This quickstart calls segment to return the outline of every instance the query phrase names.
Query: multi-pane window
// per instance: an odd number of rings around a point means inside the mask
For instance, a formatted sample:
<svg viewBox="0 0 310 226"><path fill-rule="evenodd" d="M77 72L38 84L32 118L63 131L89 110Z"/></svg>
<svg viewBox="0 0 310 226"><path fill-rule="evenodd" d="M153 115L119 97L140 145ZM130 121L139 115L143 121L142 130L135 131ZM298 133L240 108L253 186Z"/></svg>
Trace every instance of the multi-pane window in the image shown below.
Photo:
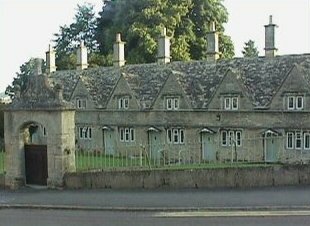
<svg viewBox="0 0 310 226"><path fill-rule="evenodd" d="M239 106L239 98L236 96L232 97L224 97L224 109L227 110L238 110Z"/></svg>
<svg viewBox="0 0 310 226"><path fill-rule="evenodd" d="M135 132L133 128L129 128L127 127L125 128L121 128L119 129L119 133L120 141L123 142L134 142L135 140Z"/></svg>
<svg viewBox="0 0 310 226"><path fill-rule="evenodd" d="M242 146L242 132L239 130L222 130L221 133L221 145L224 146L232 146L236 145L238 147Z"/></svg>
<svg viewBox="0 0 310 226"><path fill-rule="evenodd" d="M79 127L79 138L82 139L91 139L92 137L92 128L90 127Z"/></svg>
<svg viewBox="0 0 310 226"><path fill-rule="evenodd" d="M79 109L85 109L86 107L86 99L77 98L76 101L76 107Z"/></svg>
<svg viewBox="0 0 310 226"><path fill-rule="evenodd" d="M177 97L167 97L166 100L166 109L169 110L178 110L179 108L179 98Z"/></svg>
<svg viewBox="0 0 310 226"><path fill-rule="evenodd" d="M302 110L304 107L304 100L303 96L288 96L287 99L287 109L290 110Z"/></svg>
<svg viewBox="0 0 310 226"><path fill-rule="evenodd" d="M118 103L118 108L121 109L128 109L129 107L129 97L125 96L127 97L123 97L119 98Z"/></svg>
<svg viewBox="0 0 310 226"><path fill-rule="evenodd" d="M167 142L171 144L184 144L185 138L185 134L184 129L172 128L171 129L167 129Z"/></svg>
<svg viewBox="0 0 310 226"><path fill-rule="evenodd" d="M303 149L306 150L310 150L310 133L309 131L305 132L299 131L289 131L291 132L286 132L286 148L289 149L295 149L299 150Z"/></svg>

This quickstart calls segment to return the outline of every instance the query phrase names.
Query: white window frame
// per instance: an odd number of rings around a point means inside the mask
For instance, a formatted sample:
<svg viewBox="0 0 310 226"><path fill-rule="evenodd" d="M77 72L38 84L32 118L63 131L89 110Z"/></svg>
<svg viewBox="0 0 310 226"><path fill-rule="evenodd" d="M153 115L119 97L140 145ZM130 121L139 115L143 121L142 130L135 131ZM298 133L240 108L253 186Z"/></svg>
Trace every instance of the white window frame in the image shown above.
<svg viewBox="0 0 310 226"><path fill-rule="evenodd" d="M304 145L303 146L304 150L310 150L310 132L305 132L304 135L304 143L303 141Z"/></svg>
<svg viewBox="0 0 310 226"><path fill-rule="evenodd" d="M295 134L295 149L297 150L301 150L302 148L302 142L303 144L302 137L303 139L302 135L302 132L300 131L296 131Z"/></svg>
<svg viewBox="0 0 310 226"><path fill-rule="evenodd" d="M242 145L242 135L241 131L236 131L235 134L235 139L236 145L237 147L241 147Z"/></svg>
<svg viewBox="0 0 310 226"><path fill-rule="evenodd" d="M82 98L76 98L76 105L77 109L86 109L87 103L86 99Z"/></svg>
<svg viewBox="0 0 310 226"><path fill-rule="evenodd" d="M303 108L303 104L304 100L303 96L296 96L295 105L296 103L296 110L302 110ZM300 104L301 102L301 106L299 106L299 101L298 100L300 99L301 100Z"/></svg>
<svg viewBox="0 0 310 226"><path fill-rule="evenodd" d="M118 101L118 108L121 109L128 109L129 107L129 97L127 96L123 97L120 97Z"/></svg>
<svg viewBox="0 0 310 226"><path fill-rule="evenodd" d="M300 95L291 95L287 96L287 109L290 110L303 110L304 106L304 96ZM300 103L299 101L300 99Z"/></svg>
<svg viewBox="0 0 310 226"><path fill-rule="evenodd" d="M289 149L294 149L294 147L295 137L294 132L287 132L286 135L286 148Z"/></svg>
<svg viewBox="0 0 310 226"><path fill-rule="evenodd" d="M184 144L185 142L185 130L180 128L169 128L171 129L167 129L167 143L172 144Z"/></svg>
<svg viewBox="0 0 310 226"><path fill-rule="evenodd" d="M224 130L222 131L221 132L221 142L222 146L227 146L228 144L228 138L227 140L228 136L227 132L228 131Z"/></svg>
<svg viewBox="0 0 310 226"><path fill-rule="evenodd" d="M82 139L88 139L88 140L92 139L92 127L87 127L87 126L85 127L81 127L77 128L79 129L79 138Z"/></svg>
<svg viewBox="0 0 310 226"><path fill-rule="evenodd" d="M134 128L125 127L121 127L120 129L119 127L119 138L121 142L129 143L130 142L134 142L135 140L135 132Z"/></svg>
<svg viewBox="0 0 310 226"><path fill-rule="evenodd" d="M178 110L179 108L179 97L166 97L166 109L169 110Z"/></svg>
<svg viewBox="0 0 310 226"><path fill-rule="evenodd" d="M45 126L42 126L42 135L43 137L47 137L47 131Z"/></svg>
<svg viewBox="0 0 310 226"><path fill-rule="evenodd" d="M231 98L229 97L224 97L224 109L226 110L230 110L231 108Z"/></svg>
<svg viewBox="0 0 310 226"><path fill-rule="evenodd" d="M224 97L224 110L238 110L239 108L239 96L233 96L229 97Z"/></svg>
<svg viewBox="0 0 310 226"><path fill-rule="evenodd" d="M226 146L231 146L236 145L237 147L241 147L242 145L242 131L240 130L222 130L221 133L221 145L225 147Z"/></svg>

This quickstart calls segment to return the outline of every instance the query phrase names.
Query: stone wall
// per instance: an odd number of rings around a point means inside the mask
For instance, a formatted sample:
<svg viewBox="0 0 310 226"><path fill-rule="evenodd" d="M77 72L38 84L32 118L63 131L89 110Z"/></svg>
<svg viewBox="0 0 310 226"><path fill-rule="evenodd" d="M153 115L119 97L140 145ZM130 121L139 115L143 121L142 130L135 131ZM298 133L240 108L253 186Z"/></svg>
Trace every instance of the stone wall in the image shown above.
<svg viewBox="0 0 310 226"><path fill-rule="evenodd" d="M289 166L265 166L246 168L234 168L212 169L180 170L160 170L114 171L95 172L73 173L67 173L65 176L65 187L70 189L89 188L144 188L148 189L161 188L207 188L236 187L240 188L257 187L270 186L293 185L303 185L310 184L310 165L291 165Z"/></svg>

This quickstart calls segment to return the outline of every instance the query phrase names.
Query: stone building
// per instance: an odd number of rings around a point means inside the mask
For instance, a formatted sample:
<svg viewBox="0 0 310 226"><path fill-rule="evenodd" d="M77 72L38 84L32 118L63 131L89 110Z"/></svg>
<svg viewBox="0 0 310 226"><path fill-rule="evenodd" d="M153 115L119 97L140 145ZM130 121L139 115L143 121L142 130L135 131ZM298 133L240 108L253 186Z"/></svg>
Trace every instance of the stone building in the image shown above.
<svg viewBox="0 0 310 226"><path fill-rule="evenodd" d="M57 91L58 84L62 85L61 91L65 102L70 102L75 105L75 116L66 105L51 106L64 110L62 119L70 121L70 115L74 118L75 130L75 149L99 152L110 155L133 155L143 147L150 158L159 159L164 152L173 156L185 150L191 150L189 160L219 161L229 159L233 149L241 160L244 153L250 153L253 159L259 161L286 161L291 154L295 155L310 152L310 54L277 56L275 42L275 25L270 17L269 24L265 26L265 56L253 58L236 58L228 60L219 60L218 35L213 24L206 38L208 39L207 59L202 61L170 62L170 40L164 30L158 41L158 62L136 65L125 65L124 43L118 33L114 47L114 65L110 67L87 68L87 50L82 41L77 51L77 70L56 71L54 50L50 47L46 54L47 66L46 82ZM62 135L52 133L48 130L54 131L51 120L46 124L43 113L37 131L38 136L48 140L47 143L53 150L55 142L48 136L59 139L62 150L71 150L66 155L56 150L53 152L62 154L60 168L73 170L72 139L68 140L64 129L72 129L71 123L64 127L58 124L62 129ZM38 139L32 134L32 140ZM32 125L33 118L27 125Z"/></svg>
<svg viewBox="0 0 310 226"><path fill-rule="evenodd" d="M236 58L229 60L218 60L218 35L212 23L208 38L207 61L170 62L170 41L164 30L158 41L158 62L150 64L125 65L124 43L118 33L114 47L114 67L86 68L79 65L87 65L87 57L81 58L77 65L77 70L67 71L54 71L49 74L49 79L54 83L64 84L64 98L76 105L75 131L76 135L76 147L85 150L103 152L107 154L120 155L130 148L138 150L139 145L145 145L151 157L160 158L161 150L172 153L188 149L194 150L192 158L201 158L211 162L216 159L224 159L230 154L232 146L241 152L253 152L258 160L274 161L285 160L285 154L279 159L276 152L310 152L310 121L308 116L310 108L309 90L310 54L277 56L275 44L275 25L270 17L269 24L265 26L265 56L256 58ZM255 146L247 141L253 137L261 139ZM83 45L78 53L86 51ZM272 139L280 137L283 139Z"/></svg>
<svg viewBox="0 0 310 226"><path fill-rule="evenodd" d="M218 38L213 24L208 35L207 61L170 62L170 41L164 30L158 41L158 62L149 64L125 65L124 43L118 33L114 47L114 67L82 68L78 65L87 65L87 58L77 64L77 70L67 71L54 71L48 75L52 83L60 83L64 85L64 98L76 105L75 127L77 148L93 151L100 151L110 154L123 154L130 148L138 150L141 144L147 146L150 156L158 158L163 145L171 152L189 148L197 151L193 158L200 158L212 161L217 158L224 159L230 154L232 145L241 152L255 151L257 160L276 161L285 161L285 159L277 159L276 153L279 149L289 152L310 152L310 121L308 116L310 108L309 87L310 77L310 54L277 56L275 44L275 25L270 17L269 24L265 26L265 56L256 58L236 58L229 60L218 60ZM266 139L253 147L252 143L248 145L245 141L253 137ZM285 138L273 140L269 137L280 137Z"/></svg>

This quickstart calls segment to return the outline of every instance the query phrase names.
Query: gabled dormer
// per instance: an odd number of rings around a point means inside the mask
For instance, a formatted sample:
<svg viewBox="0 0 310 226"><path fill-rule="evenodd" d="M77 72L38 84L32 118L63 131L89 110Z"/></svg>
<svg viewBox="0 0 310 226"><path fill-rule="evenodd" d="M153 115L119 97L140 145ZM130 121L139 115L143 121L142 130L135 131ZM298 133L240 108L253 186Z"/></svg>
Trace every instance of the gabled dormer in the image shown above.
<svg viewBox="0 0 310 226"><path fill-rule="evenodd" d="M278 90L274 96L271 102L270 107L271 110L298 111L302 111L308 109L309 111L310 101L308 95L310 87L308 83L304 76L300 66L294 65L293 67L286 76L286 77L283 81L279 86Z"/></svg>
<svg viewBox="0 0 310 226"><path fill-rule="evenodd" d="M191 109L191 107L189 103L189 101L185 93L177 79L177 75L173 73L171 73L168 77L157 97L155 101L152 106L152 108L156 110L175 111L187 109Z"/></svg>
<svg viewBox="0 0 310 226"><path fill-rule="evenodd" d="M208 105L208 109L220 110L229 111L248 110L252 108L251 102L247 96L244 87L240 78L239 74L229 69L226 74L223 78L218 86L216 91L210 101Z"/></svg>
<svg viewBox="0 0 310 226"><path fill-rule="evenodd" d="M122 74L115 86L107 105L107 109L122 110L126 111L127 110L137 110L139 109L139 105L134 93L126 80Z"/></svg>
<svg viewBox="0 0 310 226"><path fill-rule="evenodd" d="M83 82L83 79L80 77L78 80L76 85L72 93L70 100L75 106L77 110L92 109L96 107L96 106L90 95L88 90Z"/></svg>

